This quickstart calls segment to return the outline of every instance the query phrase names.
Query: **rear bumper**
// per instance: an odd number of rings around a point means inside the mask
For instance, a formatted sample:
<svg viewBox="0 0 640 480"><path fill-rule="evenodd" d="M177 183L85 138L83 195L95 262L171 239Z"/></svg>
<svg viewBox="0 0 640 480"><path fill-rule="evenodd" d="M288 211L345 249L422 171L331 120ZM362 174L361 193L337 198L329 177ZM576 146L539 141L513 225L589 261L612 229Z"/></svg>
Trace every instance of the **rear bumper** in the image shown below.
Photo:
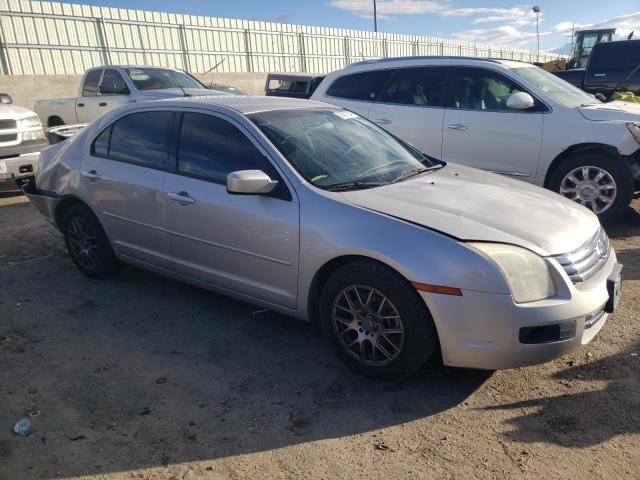
<svg viewBox="0 0 640 480"><path fill-rule="evenodd" d="M572 352L589 343L603 327L608 316L604 309L609 297L607 278L616 265L616 257L613 251L608 261L594 277L580 285L572 285L570 295L526 304L515 304L511 296L464 290L461 297L426 293L420 292L434 319L439 335L444 364L451 366L494 370L519 367L543 363ZM560 340L551 340L533 336L527 338L527 333L534 329L538 332L552 331L556 327L565 330Z"/></svg>
<svg viewBox="0 0 640 480"><path fill-rule="evenodd" d="M36 187L35 182L32 181L22 184L21 188L24 194L28 197L30 201L46 219L55 225L55 212L57 206L61 200L61 198L57 193L48 191L38 190Z"/></svg>

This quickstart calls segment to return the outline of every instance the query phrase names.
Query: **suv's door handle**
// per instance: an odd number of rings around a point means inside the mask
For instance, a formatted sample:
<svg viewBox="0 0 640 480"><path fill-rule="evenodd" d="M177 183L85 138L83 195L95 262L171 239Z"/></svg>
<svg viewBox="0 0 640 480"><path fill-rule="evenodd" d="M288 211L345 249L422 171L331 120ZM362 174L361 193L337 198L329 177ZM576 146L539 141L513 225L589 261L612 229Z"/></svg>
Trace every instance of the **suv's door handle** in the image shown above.
<svg viewBox="0 0 640 480"><path fill-rule="evenodd" d="M184 191L182 191L178 193L168 193L168 197L172 200L177 201L183 204L195 203L195 199L189 196L188 192Z"/></svg>
<svg viewBox="0 0 640 480"><path fill-rule="evenodd" d="M78 102L77 107L84 107L85 104L83 103L79 103Z"/></svg>
<svg viewBox="0 0 640 480"><path fill-rule="evenodd" d="M464 130L468 130L469 127L467 125L459 124L454 124L446 126L448 129L466 131Z"/></svg>
<svg viewBox="0 0 640 480"><path fill-rule="evenodd" d="M387 125L392 123L392 121L388 119L384 118L379 118L381 119L374 119L373 122L380 125Z"/></svg>
<svg viewBox="0 0 640 480"><path fill-rule="evenodd" d="M101 107L107 106L107 103L105 102L100 102L98 105Z"/></svg>
<svg viewBox="0 0 640 480"><path fill-rule="evenodd" d="M593 76L596 77L606 77L607 74L605 73L594 73Z"/></svg>
<svg viewBox="0 0 640 480"><path fill-rule="evenodd" d="M101 177L97 172L96 170L91 170L87 172L85 171L82 172L82 176L89 179L89 180L94 181L101 179Z"/></svg>

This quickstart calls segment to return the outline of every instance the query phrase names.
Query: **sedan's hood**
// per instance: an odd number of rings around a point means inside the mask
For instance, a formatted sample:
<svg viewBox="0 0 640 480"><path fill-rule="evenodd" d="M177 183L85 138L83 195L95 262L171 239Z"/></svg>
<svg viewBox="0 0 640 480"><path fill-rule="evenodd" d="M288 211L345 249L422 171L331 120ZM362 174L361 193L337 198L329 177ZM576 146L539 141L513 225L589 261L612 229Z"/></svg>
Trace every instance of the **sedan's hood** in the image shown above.
<svg viewBox="0 0 640 480"><path fill-rule="evenodd" d="M614 101L612 102L604 103L580 108L579 111L586 119L594 121L610 121L614 120L623 121L640 121L640 104L620 101Z"/></svg>
<svg viewBox="0 0 640 480"><path fill-rule="evenodd" d="M589 210L557 194L521 181L454 164L449 164L443 169L409 180L381 187L344 193L342 198L356 205L433 229L462 240L498 242L519 245L544 256L571 252L591 238L600 225L597 217Z"/></svg>
<svg viewBox="0 0 640 480"><path fill-rule="evenodd" d="M16 105L8 104L2 104L0 107L0 119L20 119L37 115L32 111L27 109Z"/></svg>
<svg viewBox="0 0 640 480"><path fill-rule="evenodd" d="M167 89L145 90L138 92L142 95L150 99L161 99L179 97L183 97L185 93L189 96L230 96L232 95L222 92L209 90L204 88L200 89L196 88L185 88L184 91L179 88L165 88Z"/></svg>

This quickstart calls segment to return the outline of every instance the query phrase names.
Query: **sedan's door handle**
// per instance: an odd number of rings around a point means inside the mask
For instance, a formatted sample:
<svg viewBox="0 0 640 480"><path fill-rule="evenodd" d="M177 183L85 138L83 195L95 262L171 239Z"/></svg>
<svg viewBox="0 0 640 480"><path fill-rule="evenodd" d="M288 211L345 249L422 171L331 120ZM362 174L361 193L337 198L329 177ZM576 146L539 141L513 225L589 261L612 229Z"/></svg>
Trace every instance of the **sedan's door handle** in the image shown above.
<svg viewBox="0 0 640 480"><path fill-rule="evenodd" d="M168 197L172 200L176 201L182 204L184 204L195 203L195 199L189 196L188 192L184 191L182 191L178 193L168 193Z"/></svg>
<svg viewBox="0 0 640 480"><path fill-rule="evenodd" d="M454 124L446 126L448 129L466 131L464 130L468 130L469 127L467 125L459 124Z"/></svg>
<svg viewBox="0 0 640 480"><path fill-rule="evenodd" d="M101 102L98 104L100 107L104 107L107 106L107 103L105 102Z"/></svg>
<svg viewBox="0 0 640 480"><path fill-rule="evenodd" d="M82 176L92 181L95 181L101 179L101 177L97 172L96 170L92 170L88 171L84 171L82 172Z"/></svg>
<svg viewBox="0 0 640 480"><path fill-rule="evenodd" d="M373 122L380 125L387 125L392 123L392 121L388 119L384 118L380 118L378 119L374 119Z"/></svg>

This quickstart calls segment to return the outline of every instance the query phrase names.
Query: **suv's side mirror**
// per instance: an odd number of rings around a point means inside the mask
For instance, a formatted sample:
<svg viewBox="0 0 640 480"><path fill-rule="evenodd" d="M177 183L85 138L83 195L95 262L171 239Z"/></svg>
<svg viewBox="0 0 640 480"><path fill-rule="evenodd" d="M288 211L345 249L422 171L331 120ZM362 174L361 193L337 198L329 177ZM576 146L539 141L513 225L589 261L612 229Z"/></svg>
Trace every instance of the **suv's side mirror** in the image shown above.
<svg viewBox="0 0 640 480"><path fill-rule="evenodd" d="M232 172L227 175L227 191L232 194L247 194L252 195L267 194L273 191L279 181L272 180L267 174L260 170L244 170Z"/></svg>
<svg viewBox="0 0 640 480"><path fill-rule="evenodd" d="M129 95L130 91L128 87L124 86L120 88L115 88L112 86L100 84L99 87L99 93L106 95Z"/></svg>
<svg viewBox="0 0 640 480"><path fill-rule="evenodd" d="M0 96L0 104L12 104L12 100L11 96L5 93L1 93Z"/></svg>
<svg viewBox="0 0 640 480"><path fill-rule="evenodd" d="M516 92L509 96L506 102L506 106L511 109L521 110L525 110L530 108L534 106L535 102L532 96L525 92Z"/></svg>

